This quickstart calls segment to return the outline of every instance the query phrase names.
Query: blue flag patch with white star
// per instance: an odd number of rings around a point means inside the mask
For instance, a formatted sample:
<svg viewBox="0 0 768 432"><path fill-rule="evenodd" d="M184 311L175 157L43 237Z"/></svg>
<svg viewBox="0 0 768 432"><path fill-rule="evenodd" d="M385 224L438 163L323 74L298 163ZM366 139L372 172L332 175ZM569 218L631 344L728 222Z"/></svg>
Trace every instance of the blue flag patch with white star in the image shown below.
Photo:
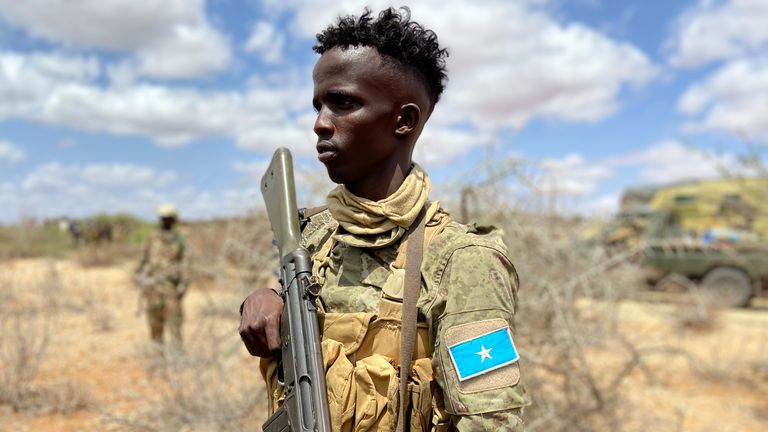
<svg viewBox="0 0 768 432"><path fill-rule="evenodd" d="M519 360L519 355L515 347L508 326L450 346L448 351L459 377L459 381L464 381L510 364Z"/></svg>

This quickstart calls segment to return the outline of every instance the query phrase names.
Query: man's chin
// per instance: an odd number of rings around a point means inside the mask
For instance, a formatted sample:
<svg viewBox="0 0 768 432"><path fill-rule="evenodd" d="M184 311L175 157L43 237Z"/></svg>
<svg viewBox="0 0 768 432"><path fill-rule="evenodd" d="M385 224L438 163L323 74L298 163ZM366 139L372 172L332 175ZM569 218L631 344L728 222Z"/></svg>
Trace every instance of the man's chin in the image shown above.
<svg viewBox="0 0 768 432"><path fill-rule="evenodd" d="M327 168L327 171L328 177L333 183L338 184L344 184L345 182L344 176L338 173L333 171L329 168Z"/></svg>

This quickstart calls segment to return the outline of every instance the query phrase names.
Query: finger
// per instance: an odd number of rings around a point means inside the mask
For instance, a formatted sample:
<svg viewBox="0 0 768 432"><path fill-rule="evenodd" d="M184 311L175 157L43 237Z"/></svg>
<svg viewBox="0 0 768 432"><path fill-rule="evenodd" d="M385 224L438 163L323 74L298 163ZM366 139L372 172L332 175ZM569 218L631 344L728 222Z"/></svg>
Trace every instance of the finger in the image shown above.
<svg viewBox="0 0 768 432"><path fill-rule="evenodd" d="M239 328L239 333L244 344L249 353L253 356L258 356L258 353L256 349L256 344L251 334L248 330L248 328L244 326L242 321Z"/></svg>
<svg viewBox="0 0 768 432"><path fill-rule="evenodd" d="M270 351L278 351L281 347L280 322L280 316L272 316L267 320L265 330L267 342L267 346Z"/></svg>

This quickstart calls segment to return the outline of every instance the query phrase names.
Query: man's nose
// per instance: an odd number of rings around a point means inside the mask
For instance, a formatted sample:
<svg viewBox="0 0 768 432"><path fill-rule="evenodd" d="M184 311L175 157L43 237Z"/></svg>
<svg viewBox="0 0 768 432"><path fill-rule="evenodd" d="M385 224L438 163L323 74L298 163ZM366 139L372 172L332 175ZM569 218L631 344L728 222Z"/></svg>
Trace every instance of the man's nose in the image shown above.
<svg viewBox="0 0 768 432"><path fill-rule="evenodd" d="M334 129L333 124L330 119L328 114L328 110L323 107L319 111L316 118L313 129L317 136L321 139L325 139L329 138L333 135Z"/></svg>

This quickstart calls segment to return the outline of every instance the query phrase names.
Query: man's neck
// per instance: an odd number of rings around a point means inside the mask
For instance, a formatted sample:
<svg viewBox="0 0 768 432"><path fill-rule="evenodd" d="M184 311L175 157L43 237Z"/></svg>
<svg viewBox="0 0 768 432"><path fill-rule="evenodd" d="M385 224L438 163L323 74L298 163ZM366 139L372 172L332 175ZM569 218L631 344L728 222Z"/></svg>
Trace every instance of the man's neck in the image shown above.
<svg viewBox="0 0 768 432"><path fill-rule="evenodd" d="M381 177L371 180L370 176L366 183L356 184L348 184L344 186L356 196L373 201L379 201L391 195L399 189L412 168L412 163L410 160L404 164L398 164L382 173ZM379 180L383 178L388 180Z"/></svg>

